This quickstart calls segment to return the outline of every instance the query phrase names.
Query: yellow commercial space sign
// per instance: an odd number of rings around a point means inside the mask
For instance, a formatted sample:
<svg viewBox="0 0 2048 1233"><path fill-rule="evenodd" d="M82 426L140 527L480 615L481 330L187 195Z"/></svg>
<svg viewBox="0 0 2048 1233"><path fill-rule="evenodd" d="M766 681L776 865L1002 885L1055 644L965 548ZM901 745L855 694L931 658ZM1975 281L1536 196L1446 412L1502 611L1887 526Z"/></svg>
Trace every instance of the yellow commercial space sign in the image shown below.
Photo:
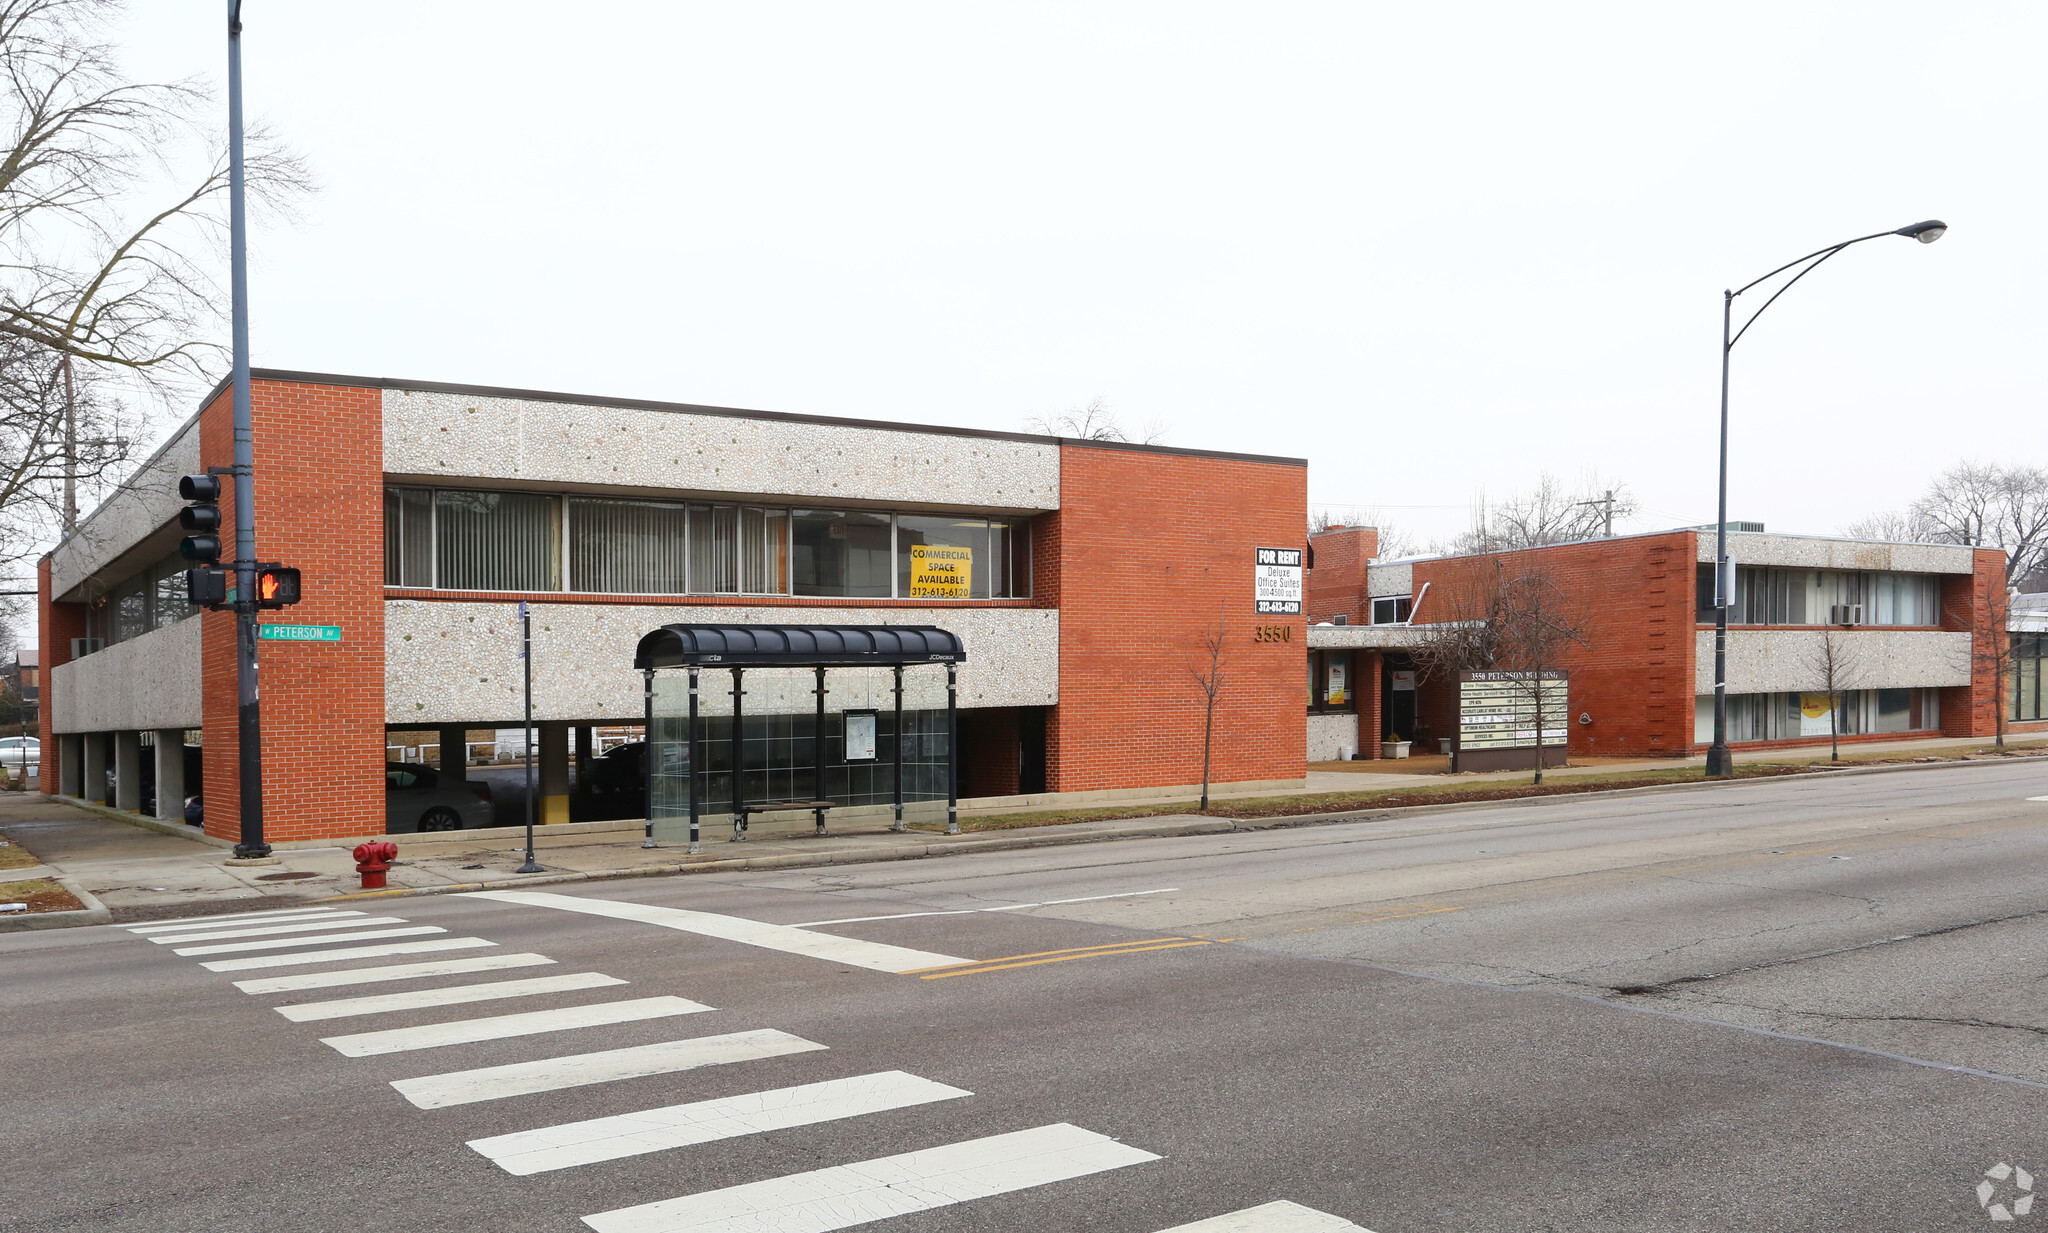
<svg viewBox="0 0 2048 1233"><path fill-rule="evenodd" d="M918 599L967 599L970 595L973 552L971 548L937 545L912 545L910 549L911 571L910 587L907 598Z"/></svg>

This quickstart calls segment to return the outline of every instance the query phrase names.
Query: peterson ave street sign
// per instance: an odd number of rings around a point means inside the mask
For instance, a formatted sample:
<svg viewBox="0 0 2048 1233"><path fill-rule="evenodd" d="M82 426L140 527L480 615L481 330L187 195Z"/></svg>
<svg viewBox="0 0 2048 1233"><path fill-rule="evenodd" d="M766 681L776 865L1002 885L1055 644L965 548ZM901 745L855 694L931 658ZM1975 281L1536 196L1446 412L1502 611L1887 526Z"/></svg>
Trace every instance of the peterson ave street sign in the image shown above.
<svg viewBox="0 0 2048 1233"><path fill-rule="evenodd" d="M341 641L341 630L339 626L327 625L298 625L268 623L258 626L259 637L265 640L322 643L337 643Z"/></svg>

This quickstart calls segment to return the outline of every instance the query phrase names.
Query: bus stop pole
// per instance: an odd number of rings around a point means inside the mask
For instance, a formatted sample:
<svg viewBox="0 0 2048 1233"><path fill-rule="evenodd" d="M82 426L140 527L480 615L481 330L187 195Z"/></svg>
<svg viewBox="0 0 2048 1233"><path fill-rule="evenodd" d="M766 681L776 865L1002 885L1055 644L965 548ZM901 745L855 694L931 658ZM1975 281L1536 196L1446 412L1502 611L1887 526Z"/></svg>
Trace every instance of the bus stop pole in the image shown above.
<svg viewBox="0 0 2048 1233"><path fill-rule="evenodd" d="M893 772L893 793L894 815L892 830L899 832L905 831L903 785L904 740L903 723L903 665L894 665Z"/></svg>
<svg viewBox="0 0 2048 1233"><path fill-rule="evenodd" d="M948 794L947 817L947 835L961 834L957 815L958 791L958 748L959 740L957 708L956 665L950 661L947 665L947 778Z"/></svg>
<svg viewBox="0 0 2048 1233"><path fill-rule="evenodd" d="M643 799L645 804L646 824L642 847L647 850L656 847L653 829L655 767L654 712L654 669L644 669L643 779Z"/></svg>
<svg viewBox="0 0 2048 1233"><path fill-rule="evenodd" d="M701 805L699 789L700 778L699 771L699 668L693 664L688 667L687 751L687 788L689 800L689 853L700 853L700 823Z"/></svg>
<svg viewBox="0 0 2048 1233"><path fill-rule="evenodd" d="M743 668L731 668L732 680L732 734L731 739L733 832L732 841L743 841L748 818L743 812L744 800L743 687Z"/></svg>
<svg viewBox="0 0 2048 1233"><path fill-rule="evenodd" d="M825 727L826 668L818 665L815 669L815 707L814 730L813 801L824 801L824 787L826 752ZM814 810L816 835L825 835L825 811L821 808Z"/></svg>

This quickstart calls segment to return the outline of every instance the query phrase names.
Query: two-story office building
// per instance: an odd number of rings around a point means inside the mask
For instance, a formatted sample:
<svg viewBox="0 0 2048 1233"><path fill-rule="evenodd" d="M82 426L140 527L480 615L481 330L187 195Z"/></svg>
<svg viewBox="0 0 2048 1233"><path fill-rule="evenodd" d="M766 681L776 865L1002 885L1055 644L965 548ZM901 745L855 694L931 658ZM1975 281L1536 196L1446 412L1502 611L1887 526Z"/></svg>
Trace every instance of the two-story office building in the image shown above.
<svg viewBox="0 0 2048 1233"><path fill-rule="evenodd" d="M1306 463L1283 458L515 390L260 370L253 384L258 556L303 569L304 602L263 622L338 628L338 638L260 642L267 836L281 842L384 832L387 733L434 729L444 749L462 748L465 732L522 724L516 605L533 604L533 707L539 730L543 819L567 819L569 744L580 729L641 722L644 684L633 662L639 638L667 623L933 625L960 636L958 785L964 798L1192 785L1200 778L1203 700L1187 669L1202 633L1221 622L1231 639L1231 683L1218 705L1214 781L1295 785L1305 773L1293 675L1303 618L1258 613L1253 593L1257 549L1301 546ZM204 826L216 837L237 834L234 616L189 607L178 549L176 477L231 461L230 398L219 388L125 486L40 563L45 789L135 808L153 776L158 816L178 816L185 742L202 743ZM808 794L810 674L751 672L746 683L745 767L768 796ZM834 733L848 710L887 710L887 672L835 667L828 683ZM912 672L904 737L930 741L929 715L944 706L942 677ZM835 755L827 794L846 804L873 803L874 786ZM702 699L714 746L729 747L731 700L711 681ZM1286 639L1255 640L1253 626L1287 629Z"/></svg>
<svg viewBox="0 0 2048 1233"><path fill-rule="evenodd" d="M1680 756L1703 752L1713 739L1713 532L1691 529L1602 539L1503 553L1378 561L1373 528L1335 528L1312 537L1315 565L1308 590L1310 660L1307 737L1311 761L1359 753L1372 758L1385 735L1417 740L1428 753L1457 736L1455 681L1428 678L1412 653L1434 626L1479 619L1489 579L1541 574L1581 640L1561 647L1558 666L1570 671L1569 751L1574 754ZM1831 727L1852 742L1923 735L1990 736L2000 707L2018 705L2009 681L2002 690L1991 640L2007 636L1996 616L2005 585L2003 554L1995 549L1860 541L1754 532L1730 533L1737 578L1726 649L1729 739L1738 749L1827 743ZM1836 647L1839 706L1831 703L1820 661L1824 632Z"/></svg>

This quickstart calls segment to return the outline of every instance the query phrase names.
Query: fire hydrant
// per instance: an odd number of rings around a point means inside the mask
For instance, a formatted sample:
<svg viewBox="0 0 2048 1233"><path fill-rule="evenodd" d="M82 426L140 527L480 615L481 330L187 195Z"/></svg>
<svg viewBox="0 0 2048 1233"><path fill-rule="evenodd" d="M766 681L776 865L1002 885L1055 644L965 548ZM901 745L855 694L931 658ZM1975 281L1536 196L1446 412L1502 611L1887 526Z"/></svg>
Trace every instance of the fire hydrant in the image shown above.
<svg viewBox="0 0 2048 1233"><path fill-rule="evenodd" d="M386 884L386 873L397 856L396 844L385 843L366 843L355 847L353 854L357 861L356 869L361 875L361 883L364 890L384 888Z"/></svg>

